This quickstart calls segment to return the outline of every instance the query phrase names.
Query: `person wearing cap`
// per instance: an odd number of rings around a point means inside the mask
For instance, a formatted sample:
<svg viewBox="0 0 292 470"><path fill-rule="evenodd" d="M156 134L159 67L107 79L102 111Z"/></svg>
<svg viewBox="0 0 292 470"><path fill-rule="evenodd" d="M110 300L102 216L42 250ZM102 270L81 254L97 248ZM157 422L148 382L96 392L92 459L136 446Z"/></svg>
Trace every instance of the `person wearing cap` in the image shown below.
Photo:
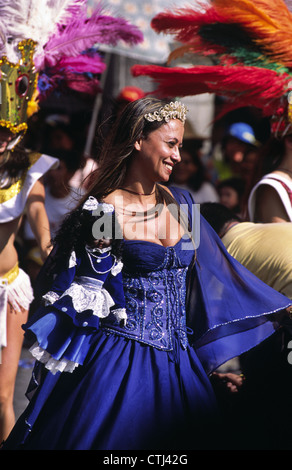
<svg viewBox="0 0 292 470"><path fill-rule="evenodd" d="M221 161L217 161L215 165L218 172L218 179L220 180L236 176L241 176L241 166L244 160L245 154L252 149L256 149L260 145L255 136L253 128L248 124L244 122L237 122L230 125L224 138L221 145L222 156Z"/></svg>

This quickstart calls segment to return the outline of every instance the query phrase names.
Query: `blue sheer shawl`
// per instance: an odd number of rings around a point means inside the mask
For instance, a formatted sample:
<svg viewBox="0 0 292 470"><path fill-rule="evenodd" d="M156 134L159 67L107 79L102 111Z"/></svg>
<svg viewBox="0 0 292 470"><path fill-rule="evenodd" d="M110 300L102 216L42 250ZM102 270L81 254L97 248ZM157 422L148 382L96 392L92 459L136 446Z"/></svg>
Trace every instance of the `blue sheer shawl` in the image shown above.
<svg viewBox="0 0 292 470"><path fill-rule="evenodd" d="M199 241L197 237L196 259L189 273L188 284L187 315L187 323L191 332L190 342L196 351L207 373L210 373L226 361L241 354L254 347L276 331L280 326L277 320L277 314L292 304L291 300L269 287L244 267L229 254L218 236L202 215L193 221L193 206L194 202L191 195L186 191L173 187L169 187L177 202L187 208L191 228L194 222L200 224Z"/></svg>

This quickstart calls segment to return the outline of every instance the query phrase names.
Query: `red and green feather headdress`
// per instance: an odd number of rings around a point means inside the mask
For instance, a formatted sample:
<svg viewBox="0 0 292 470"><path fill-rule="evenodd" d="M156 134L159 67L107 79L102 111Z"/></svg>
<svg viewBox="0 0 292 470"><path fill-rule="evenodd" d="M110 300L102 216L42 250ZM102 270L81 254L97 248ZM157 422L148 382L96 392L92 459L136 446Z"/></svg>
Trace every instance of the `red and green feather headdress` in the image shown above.
<svg viewBox="0 0 292 470"><path fill-rule="evenodd" d="M207 3L197 4L193 8L189 7L160 13L152 21L152 26L156 31L174 35L175 40L183 44L172 52L169 58L169 62L187 53L189 58L192 54L208 56L212 65L197 65L186 67L134 66L132 70L134 76L147 75L153 78L158 85L155 94L164 97L195 95L208 92L227 98L224 108L224 112L245 106L253 106L261 109L264 116L272 117L272 132L278 135L286 133L292 123L292 76L292 16L288 4L281 0L233 0L229 2L225 0L214 0Z"/></svg>

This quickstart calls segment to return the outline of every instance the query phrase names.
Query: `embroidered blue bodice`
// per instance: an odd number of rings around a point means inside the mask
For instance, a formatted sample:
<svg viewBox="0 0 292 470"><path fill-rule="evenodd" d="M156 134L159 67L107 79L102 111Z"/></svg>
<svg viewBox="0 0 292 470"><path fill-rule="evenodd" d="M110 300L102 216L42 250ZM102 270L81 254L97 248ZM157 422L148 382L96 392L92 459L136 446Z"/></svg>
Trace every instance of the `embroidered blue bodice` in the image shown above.
<svg viewBox="0 0 292 470"><path fill-rule="evenodd" d="M187 338L185 302L186 290L186 274L194 254L194 250L184 249L186 242L182 239L174 247L166 247L145 241L126 241L123 256L124 267L123 274L124 291L126 300L127 318L127 324L123 327L115 323L110 324L108 319L102 321L102 326L105 330L117 333L126 337L131 338L164 350L172 350L175 336L179 339L182 346L186 348L188 343Z"/></svg>

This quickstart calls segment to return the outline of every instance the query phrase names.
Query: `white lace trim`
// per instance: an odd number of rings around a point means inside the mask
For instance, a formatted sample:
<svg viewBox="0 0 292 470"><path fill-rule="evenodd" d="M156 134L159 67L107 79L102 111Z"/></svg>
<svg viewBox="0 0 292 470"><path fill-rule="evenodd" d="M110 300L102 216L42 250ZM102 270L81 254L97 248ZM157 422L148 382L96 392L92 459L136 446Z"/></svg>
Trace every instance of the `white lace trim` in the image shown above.
<svg viewBox="0 0 292 470"><path fill-rule="evenodd" d="M71 268L77 265L76 255L75 251L72 251L69 261L69 268Z"/></svg>
<svg viewBox="0 0 292 470"><path fill-rule="evenodd" d="M54 359L47 351L40 347L38 342L35 342L29 350L33 357L40 362L44 364L46 369L47 369L54 375L59 372L67 372L72 373L79 364L75 362L63 358L59 360Z"/></svg>
<svg viewBox="0 0 292 470"><path fill-rule="evenodd" d="M84 278L82 281L80 277L78 282L73 282L69 288L60 296L56 293L52 291L47 292L43 297L46 306L52 304L56 301L61 299L67 295L71 297L73 306L77 313L83 312L86 310L92 310L93 315L97 316L100 318L106 318L110 313L111 310L118 321L123 321L124 325L126 324L127 316L126 309L120 307L110 310L115 304L115 303L108 291L102 287L102 282L94 279ZM66 312L68 308L64 307L60 310Z"/></svg>
<svg viewBox="0 0 292 470"><path fill-rule="evenodd" d="M123 264L121 260L117 261L116 265L111 269L111 273L114 277L115 276L120 272L121 272L122 268L123 268Z"/></svg>
<svg viewBox="0 0 292 470"><path fill-rule="evenodd" d="M55 292L53 291L49 291L43 296L42 297L43 301L45 306L52 304L59 299L59 295Z"/></svg>
<svg viewBox="0 0 292 470"><path fill-rule="evenodd" d="M127 316L126 309L124 308L116 308L118 309L113 309L112 312L118 321L123 321L123 325L125 326L127 321Z"/></svg>
<svg viewBox="0 0 292 470"><path fill-rule="evenodd" d="M86 310L92 310L93 314L101 318L104 318L108 316L110 312L110 307L114 306L114 302L108 291L102 288L100 290L96 287L92 289L77 283L73 282L71 286L62 294L61 298L67 295L71 297L74 309L79 313L80 313Z"/></svg>
<svg viewBox="0 0 292 470"><path fill-rule="evenodd" d="M15 280L10 284L7 285L7 291L8 301L16 312L21 312L23 308L24 310L28 310L30 305L34 298L29 276L21 269L19 269L19 274Z"/></svg>
<svg viewBox="0 0 292 470"><path fill-rule="evenodd" d="M85 250L91 254L103 254L108 252L112 250L112 248L111 246L102 248L94 247L93 247L89 245L85 245Z"/></svg>

